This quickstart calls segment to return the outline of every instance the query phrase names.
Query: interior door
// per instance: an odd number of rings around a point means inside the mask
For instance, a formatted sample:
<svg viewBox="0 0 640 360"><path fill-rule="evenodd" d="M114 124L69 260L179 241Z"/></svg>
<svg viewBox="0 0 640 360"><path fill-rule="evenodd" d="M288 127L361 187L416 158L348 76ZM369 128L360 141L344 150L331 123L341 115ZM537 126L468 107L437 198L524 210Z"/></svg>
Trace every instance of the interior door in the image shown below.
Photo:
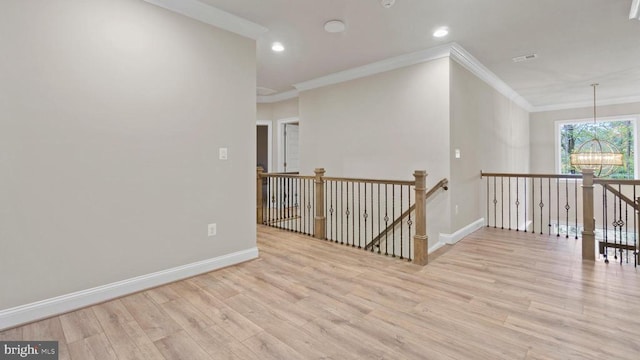
<svg viewBox="0 0 640 360"><path fill-rule="evenodd" d="M284 124L284 172L299 172L299 124L295 123L289 124Z"/></svg>

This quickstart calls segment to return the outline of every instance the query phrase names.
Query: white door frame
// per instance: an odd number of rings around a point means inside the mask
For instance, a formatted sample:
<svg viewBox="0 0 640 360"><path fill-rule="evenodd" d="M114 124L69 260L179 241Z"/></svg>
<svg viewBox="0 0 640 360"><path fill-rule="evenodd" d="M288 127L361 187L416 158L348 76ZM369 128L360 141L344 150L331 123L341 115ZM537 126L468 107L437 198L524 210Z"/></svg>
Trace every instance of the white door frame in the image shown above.
<svg viewBox="0 0 640 360"><path fill-rule="evenodd" d="M267 164L269 172L274 172L272 161L272 156L273 152L272 145L272 121L270 120L257 120L256 125L257 126L267 126L268 138L268 160Z"/></svg>
<svg viewBox="0 0 640 360"><path fill-rule="evenodd" d="M299 117L293 117L291 118L281 119L277 121L278 129L277 137L278 147L278 157L277 172L284 172L284 125L290 123L299 123Z"/></svg>

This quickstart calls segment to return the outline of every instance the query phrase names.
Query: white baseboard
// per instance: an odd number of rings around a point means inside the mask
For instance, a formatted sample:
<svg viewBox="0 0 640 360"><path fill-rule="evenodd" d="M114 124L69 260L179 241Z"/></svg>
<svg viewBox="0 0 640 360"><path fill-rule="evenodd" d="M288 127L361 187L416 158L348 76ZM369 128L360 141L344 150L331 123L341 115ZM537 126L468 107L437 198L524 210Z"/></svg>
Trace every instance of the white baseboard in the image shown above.
<svg viewBox="0 0 640 360"><path fill-rule="evenodd" d="M7 309L0 311L0 331L27 323L68 312L130 294L208 272L254 259L258 257L258 248L249 249L198 262L185 265L97 287Z"/></svg>
<svg viewBox="0 0 640 360"><path fill-rule="evenodd" d="M481 218L451 234L447 234L439 233L439 243L443 243L440 246L447 244L452 245L456 243L465 237L484 226L485 226L485 219Z"/></svg>

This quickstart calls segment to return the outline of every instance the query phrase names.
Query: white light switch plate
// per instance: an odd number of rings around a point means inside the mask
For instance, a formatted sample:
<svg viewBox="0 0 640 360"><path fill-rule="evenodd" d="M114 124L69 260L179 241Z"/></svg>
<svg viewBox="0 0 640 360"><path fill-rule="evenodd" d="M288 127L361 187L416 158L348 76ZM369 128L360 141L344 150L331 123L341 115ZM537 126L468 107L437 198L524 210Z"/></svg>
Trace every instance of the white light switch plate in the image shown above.
<svg viewBox="0 0 640 360"><path fill-rule="evenodd" d="M227 160L228 158L228 149L226 148L219 148L219 159L222 160Z"/></svg>

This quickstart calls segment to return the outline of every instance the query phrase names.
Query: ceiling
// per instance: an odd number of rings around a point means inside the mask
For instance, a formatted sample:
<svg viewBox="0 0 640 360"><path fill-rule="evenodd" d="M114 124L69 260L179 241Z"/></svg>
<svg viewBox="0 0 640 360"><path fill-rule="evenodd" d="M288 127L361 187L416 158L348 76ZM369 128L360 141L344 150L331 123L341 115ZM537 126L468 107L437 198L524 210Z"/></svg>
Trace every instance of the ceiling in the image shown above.
<svg viewBox="0 0 640 360"><path fill-rule="evenodd" d="M294 90L293 85L344 70L453 42L459 44L536 109L546 109L585 105L592 102L591 83L599 82L598 99L605 103L640 101L640 20L629 20L630 0L397 0L394 6L388 9L381 6L380 0L199 0L217 8L268 28L257 40L258 70L258 86L274 90L278 93ZM346 32L335 34L324 32L323 23L335 19L344 21L347 27ZM438 26L449 26L450 34L442 39L434 39L431 34ZM535 60L515 63L512 58L533 53L539 55ZM281 53L270 51L273 41L281 41L287 49Z"/></svg>

